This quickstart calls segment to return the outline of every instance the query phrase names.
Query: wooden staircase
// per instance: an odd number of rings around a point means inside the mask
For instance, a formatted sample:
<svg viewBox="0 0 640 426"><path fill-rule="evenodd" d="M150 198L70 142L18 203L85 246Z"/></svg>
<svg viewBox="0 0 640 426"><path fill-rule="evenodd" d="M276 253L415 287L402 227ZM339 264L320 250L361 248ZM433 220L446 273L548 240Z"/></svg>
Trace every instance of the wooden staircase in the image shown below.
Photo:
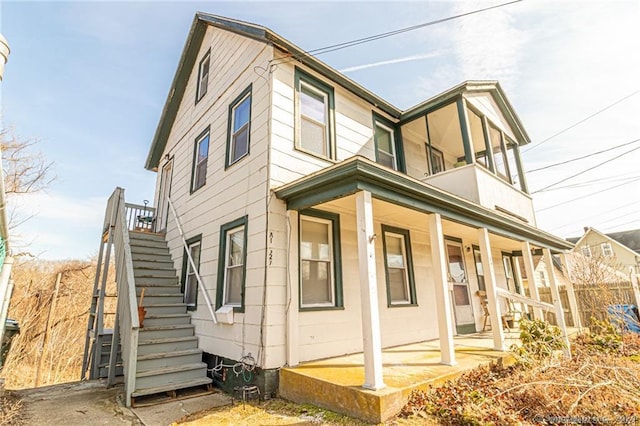
<svg viewBox="0 0 640 426"><path fill-rule="evenodd" d="M191 318L187 311L167 244L162 235L146 232L129 231L130 245L138 303L144 288L143 306L146 310L146 316L139 332L136 371L135 390L131 393L132 398L163 392L173 393L179 389L205 385L210 386L212 381L207 375L207 365L202 362L202 351L198 346L198 340L194 333L194 327L191 323Z"/></svg>

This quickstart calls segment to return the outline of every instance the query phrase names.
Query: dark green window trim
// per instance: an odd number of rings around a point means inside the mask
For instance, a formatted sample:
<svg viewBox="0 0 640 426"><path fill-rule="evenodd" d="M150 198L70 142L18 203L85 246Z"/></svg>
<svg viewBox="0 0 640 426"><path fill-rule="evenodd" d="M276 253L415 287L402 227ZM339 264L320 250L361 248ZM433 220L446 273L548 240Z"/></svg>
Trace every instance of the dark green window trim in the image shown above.
<svg viewBox="0 0 640 426"><path fill-rule="evenodd" d="M295 66L294 80L295 88L294 113L295 121L296 130L295 128L294 147L295 149L310 155L326 160L336 160L336 144L335 121L335 101L334 88L310 74ZM329 103L328 118L328 156L326 157L314 152L306 150L300 146L300 117L299 94L301 86L301 81L326 94Z"/></svg>
<svg viewBox="0 0 640 426"><path fill-rule="evenodd" d="M302 307L302 278L300 272L298 278L299 297L298 303L299 311L312 311L344 309L342 271L341 251L340 228L340 218L339 214L332 213L314 209L306 209L299 212L298 221L298 229L301 229L302 216L307 216L332 221L333 267L334 278L334 306ZM299 230L298 243L298 253L299 265L301 260L300 251L300 243L301 233Z"/></svg>
<svg viewBox="0 0 640 426"><path fill-rule="evenodd" d="M378 123L389 129L393 132L393 141L395 152L396 166L396 170L403 173L406 173L406 165L402 139L400 127L395 123L378 114L373 111L373 123L374 141L375 161L379 163L378 152L378 142L375 136L376 132L376 127Z"/></svg>
<svg viewBox="0 0 640 426"><path fill-rule="evenodd" d="M181 291L186 298L186 283L188 266L189 260L188 262L187 250L183 248L183 256L181 278ZM200 254L198 259L193 259L199 274L200 264L200 260L202 253L202 234L199 234L185 241L188 248L195 243L200 243ZM187 310L197 310L198 294L198 284L196 281L195 304L196 305L192 306L187 305Z"/></svg>
<svg viewBox="0 0 640 426"><path fill-rule="evenodd" d="M481 255L480 247L476 245L472 245L472 252L474 260L474 266L476 274L477 282L478 286L478 290L482 291L486 291L486 279L484 273L484 265L483 268L483 276L482 274L483 282L481 286L480 276L481 277L478 270L477 263L475 257L476 253Z"/></svg>
<svg viewBox="0 0 640 426"><path fill-rule="evenodd" d="M239 162L244 158L249 156L250 150L251 121L252 99L252 83L229 105L226 147L225 160L225 170L235 163ZM247 132L247 152L232 163L230 158L231 152L231 143L233 134L234 108L247 97L249 97L249 118Z"/></svg>
<svg viewBox="0 0 640 426"><path fill-rule="evenodd" d="M209 137L207 153L207 165L208 161L209 152L211 147L210 130L210 126L208 126L194 139L194 150L192 166L192 170L190 184L190 194L192 194L202 187L206 185L206 171L205 174L205 178L202 184L196 188L194 188L194 183L197 165L198 153L198 144L205 136Z"/></svg>
<svg viewBox="0 0 640 426"><path fill-rule="evenodd" d="M445 235L443 237L445 241L449 241L458 243L462 244L463 242L463 240L461 238Z"/></svg>
<svg viewBox="0 0 640 426"><path fill-rule="evenodd" d="M417 306L417 302L413 267L412 252L409 230L399 228L382 224L383 244L383 252L385 272L387 299L387 307L396 307ZM409 303L392 303L391 298L389 277L387 259L387 249L386 234L387 232L404 236L403 237L405 246L407 274L409 291Z"/></svg>
<svg viewBox="0 0 640 426"><path fill-rule="evenodd" d="M245 216L225 224L221 226L220 231L218 266L216 296L216 310L223 306L224 289L225 283L226 251L227 231L243 226L244 227L243 268L243 279L241 288L241 306L233 308L234 312L244 313L245 305L246 268L247 251L248 223L248 216Z"/></svg>
<svg viewBox="0 0 640 426"><path fill-rule="evenodd" d="M208 49L199 62L198 67L198 75L196 83L196 95L195 104L197 104L206 94L208 90L208 83L210 79L211 71L211 49ZM203 62L209 58L209 63L207 71L207 84L205 87L202 93L200 89L200 84L202 68Z"/></svg>

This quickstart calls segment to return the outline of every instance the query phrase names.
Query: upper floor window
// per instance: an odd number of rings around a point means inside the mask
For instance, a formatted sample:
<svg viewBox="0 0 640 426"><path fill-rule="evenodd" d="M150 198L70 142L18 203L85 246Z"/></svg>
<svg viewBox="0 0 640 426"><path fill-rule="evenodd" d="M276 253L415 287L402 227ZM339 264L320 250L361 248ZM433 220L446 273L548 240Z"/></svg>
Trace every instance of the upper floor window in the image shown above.
<svg viewBox="0 0 640 426"><path fill-rule="evenodd" d="M244 312L244 297L246 264L247 228L247 216L221 226L220 239L218 271L217 299L216 308L223 306L233 306L235 311Z"/></svg>
<svg viewBox="0 0 640 426"><path fill-rule="evenodd" d="M613 252L611 244L607 242L603 243L601 245L602 252L604 256L613 256Z"/></svg>
<svg viewBox="0 0 640 426"><path fill-rule="evenodd" d="M339 225L339 217L334 214L316 211L305 211L300 217L300 302L300 308L326 308L342 306L340 258Z"/></svg>
<svg viewBox="0 0 640 426"><path fill-rule="evenodd" d="M400 135L397 131L394 123L375 113L373 115L375 155L376 162L393 169L404 172L405 168Z"/></svg>
<svg viewBox="0 0 640 426"><path fill-rule="evenodd" d="M191 190L192 193L205 185L206 181L207 166L209 147L209 127L204 132L199 135L195 142L193 167L192 171Z"/></svg>
<svg viewBox="0 0 640 426"><path fill-rule="evenodd" d="M388 306L397 305L407 305L416 304L414 277L410 243L409 236L409 231L383 225L383 245L387 287Z"/></svg>
<svg viewBox="0 0 640 426"><path fill-rule="evenodd" d="M208 86L209 75L210 65L210 50L205 55L200 62L198 72L198 77L196 93L196 103L206 94Z"/></svg>
<svg viewBox="0 0 640 426"><path fill-rule="evenodd" d="M229 118L227 144L226 159L226 168L238 161L249 153L250 131L251 109L252 87L251 85L242 92L240 96L233 101L229 108Z"/></svg>
<svg viewBox="0 0 640 426"><path fill-rule="evenodd" d="M334 93L331 87L296 68L295 80L296 92L296 147L302 150L321 157L334 159L333 146L333 125Z"/></svg>
<svg viewBox="0 0 640 426"><path fill-rule="evenodd" d="M588 246L582 246L581 248L581 252L584 257L590 258L592 254L591 253L591 248Z"/></svg>

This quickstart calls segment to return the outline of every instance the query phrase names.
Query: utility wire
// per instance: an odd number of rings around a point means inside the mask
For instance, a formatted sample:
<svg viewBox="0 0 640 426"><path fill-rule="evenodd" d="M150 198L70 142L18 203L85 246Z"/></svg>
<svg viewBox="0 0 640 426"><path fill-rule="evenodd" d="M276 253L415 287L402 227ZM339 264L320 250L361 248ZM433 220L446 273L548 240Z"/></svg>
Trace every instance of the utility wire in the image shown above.
<svg viewBox="0 0 640 426"><path fill-rule="evenodd" d="M300 59L311 56L315 56L355 46L385 38L408 32L457 19L486 11L503 7L524 1L525 0L515 0L497 5L475 10L445 18L427 22L387 32L373 35L336 44L306 51L300 54L274 61L271 65L277 65L291 61Z"/></svg>
<svg viewBox="0 0 640 426"><path fill-rule="evenodd" d="M607 106L585 118L566 128L543 140L534 145L522 150L522 153L525 153L537 148L546 142L562 134L583 123L616 105L633 96L640 93L640 90L637 90L632 93Z"/></svg>
<svg viewBox="0 0 640 426"><path fill-rule="evenodd" d="M630 145L634 143L640 142L640 139L635 139L635 140L606 149L579 157L560 162L530 170L527 171L528 174L538 171L543 170L577 161L597 155L611 151L618 148Z"/></svg>
<svg viewBox="0 0 640 426"><path fill-rule="evenodd" d="M640 221L640 218L634 220L619 224L607 227L606 229L610 230L605 232L612 232L611 231L611 229L613 229L617 228L621 226L630 225L628 224L634 223ZM604 232L606 231L602 231Z"/></svg>
<svg viewBox="0 0 640 426"><path fill-rule="evenodd" d="M556 185L567 181L573 178L588 172L617 159L636 150L640 149L640 146L639 146L625 152L602 162L597 164L596 165L565 178L551 184L545 187L535 191L531 194L542 192Z"/></svg>
<svg viewBox="0 0 640 426"><path fill-rule="evenodd" d="M619 182L623 182L631 180L640 177L640 175L630 176L631 177L613 179L615 178L601 178L589 181L588 181L551 188L545 191L546 192L565 189L574 188L578 188L588 186L592 186L595 184L604 183Z"/></svg>
<svg viewBox="0 0 640 426"><path fill-rule="evenodd" d="M549 206L542 209L537 210L537 212L541 212L563 205L582 199L604 192L621 187L640 180L640 177L631 181L622 184L616 185L594 192L587 194L586 195L569 200Z"/></svg>
<svg viewBox="0 0 640 426"><path fill-rule="evenodd" d="M575 221L558 226L549 229L549 231L554 232L557 230L565 228L572 226L575 226ZM616 208L618 211L626 208L630 206L635 207L639 204L635 201L630 203L625 204ZM640 211L634 211L633 212L612 218L606 220L604 223L623 217L625 217L636 213L640 214ZM580 219L588 221L600 217L604 214L599 213L598 214L584 217ZM608 213L611 213L614 210L610 210ZM607 213L603 213L606 215Z"/></svg>

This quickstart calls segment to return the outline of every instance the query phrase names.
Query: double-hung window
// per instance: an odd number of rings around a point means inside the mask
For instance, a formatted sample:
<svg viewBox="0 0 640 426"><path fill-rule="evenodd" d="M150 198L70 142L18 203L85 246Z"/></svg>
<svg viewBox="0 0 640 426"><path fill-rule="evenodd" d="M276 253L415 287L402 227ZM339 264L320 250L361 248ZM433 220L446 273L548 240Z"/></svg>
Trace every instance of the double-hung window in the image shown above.
<svg viewBox="0 0 640 426"><path fill-rule="evenodd" d="M582 246L581 248L581 252L584 257L588 258L592 257L590 256L592 255L590 246Z"/></svg>
<svg viewBox="0 0 640 426"><path fill-rule="evenodd" d="M415 305L416 303L414 279L410 244L409 231L401 229L383 225L383 245L387 286L387 292L388 306L405 305Z"/></svg>
<svg viewBox="0 0 640 426"><path fill-rule="evenodd" d="M199 269L200 265L201 241L201 234L186 241L193 264L190 261L185 249L183 256L182 279L182 290L184 297L184 301L188 309L195 309L197 305L197 299L198 283L196 273Z"/></svg>
<svg viewBox="0 0 640 426"><path fill-rule="evenodd" d="M602 252L604 256L613 256L613 252L612 247L610 243L604 242L606 243L602 243L601 246Z"/></svg>
<svg viewBox="0 0 640 426"><path fill-rule="evenodd" d="M305 309L342 307L339 230L339 216L332 214L313 210L303 211L300 217L300 244L299 248L300 266L300 308Z"/></svg>
<svg viewBox="0 0 640 426"><path fill-rule="evenodd" d="M209 78L210 60L210 52L209 50L201 60L199 65L197 86L196 91L196 103L205 95L207 91Z"/></svg>
<svg viewBox="0 0 640 426"><path fill-rule="evenodd" d="M199 135L195 142L193 168L192 172L191 191L193 193L206 184L207 163L209 150L209 129L207 128L204 132Z"/></svg>
<svg viewBox="0 0 640 426"><path fill-rule="evenodd" d="M376 161L381 164L398 171L398 165L394 140L394 131L390 128L376 121L375 122L375 132L374 136L376 149Z"/></svg>
<svg viewBox="0 0 640 426"><path fill-rule="evenodd" d="M216 309L222 306L232 306L237 312L244 312L244 294L245 284L246 262L247 230L247 216L221 226L220 237L219 260L218 266L217 297Z"/></svg>
<svg viewBox="0 0 640 426"><path fill-rule="evenodd" d="M249 153L250 135L251 108L252 90L251 85L241 93L239 97L235 99L229 108L229 118L227 144L226 159L226 168L238 161Z"/></svg>
<svg viewBox="0 0 640 426"><path fill-rule="evenodd" d="M296 69L295 77L296 93L296 121L297 125L296 136L296 148L315 155L325 158L333 159L333 130L332 113L334 106L334 93L331 87L300 70Z"/></svg>

